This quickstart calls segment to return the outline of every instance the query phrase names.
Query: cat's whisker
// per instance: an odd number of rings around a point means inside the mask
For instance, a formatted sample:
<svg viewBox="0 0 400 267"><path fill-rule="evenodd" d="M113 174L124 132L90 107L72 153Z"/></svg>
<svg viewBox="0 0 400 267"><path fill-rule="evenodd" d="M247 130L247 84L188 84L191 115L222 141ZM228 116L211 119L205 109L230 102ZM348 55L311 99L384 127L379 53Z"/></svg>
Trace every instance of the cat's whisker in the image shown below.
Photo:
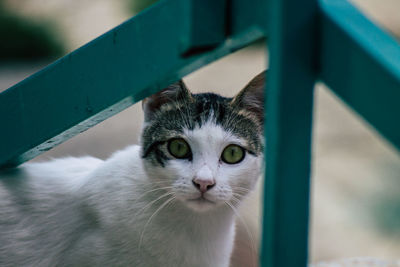
<svg viewBox="0 0 400 267"><path fill-rule="evenodd" d="M159 200L170 195L172 195L175 193L173 192L168 192L160 196L156 199L152 201L147 204L140 210L139 211L137 214L141 214L142 213L148 208L158 201Z"/></svg>
<svg viewBox="0 0 400 267"><path fill-rule="evenodd" d="M232 195L241 196L239 197L244 198L249 194L246 192L239 192L241 191L237 192L233 191L232 194Z"/></svg>
<svg viewBox="0 0 400 267"><path fill-rule="evenodd" d="M246 196L247 192L242 191L238 191L236 192L234 191L231 193L236 194L243 196Z"/></svg>
<svg viewBox="0 0 400 267"><path fill-rule="evenodd" d="M149 218L145 225L144 224L143 230L140 237L139 246L138 245L139 250L140 250L144 235L147 225L149 224L153 217L154 217L167 205L177 197L174 196L172 197L164 202L165 203L161 204Z"/></svg>
<svg viewBox="0 0 400 267"><path fill-rule="evenodd" d="M163 182L151 182L151 184L144 184L146 183L140 184L140 188L147 189L154 189L155 187L160 188L166 186L164 187L171 186L173 185Z"/></svg>
<svg viewBox="0 0 400 267"><path fill-rule="evenodd" d="M254 257L252 258L255 259L257 259L257 251L255 247L255 240L247 224L234 206L230 202L226 201L225 202L232 210L239 219L245 228L246 231L249 238L250 244L251 242L251 247L252 253ZM252 266L257 266L253 259ZM233 197L233 199L231 200L239 201L239 200Z"/></svg>
<svg viewBox="0 0 400 267"><path fill-rule="evenodd" d="M232 193L232 195L240 198L241 199L245 197L244 195L237 193Z"/></svg>
<svg viewBox="0 0 400 267"><path fill-rule="evenodd" d="M168 182L166 181L151 181L151 182L149 185L148 182L144 182L140 185L152 187L153 186L156 184L164 184L164 182L167 186Z"/></svg>
<svg viewBox="0 0 400 267"><path fill-rule="evenodd" d="M138 201L139 200L149 193L161 190L169 189L173 189L175 187L171 186L165 186L167 187L162 187L153 189L145 192L137 198L134 200Z"/></svg>
<svg viewBox="0 0 400 267"><path fill-rule="evenodd" d="M243 198L250 194L251 192L251 191L244 188L233 188L233 190L232 194L235 194L241 196Z"/></svg>
<svg viewBox="0 0 400 267"><path fill-rule="evenodd" d="M232 203L230 204L240 205L241 201L241 200L232 195L231 200L233 200L237 203Z"/></svg>
<svg viewBox="0 0 400 267"><path fill-rule="evenodd" d="M245 188L240 188L238 187L233 189L235 190L248 193L249 192L250 192L252 191Z"/></svg>
<svg viewBox="0 0 400 267"><path fill-rule="evenodd" d="M235 190L239 190L247 192L252 192L252 190L242 187L238 186L234 186L233 189Z"/></svg>

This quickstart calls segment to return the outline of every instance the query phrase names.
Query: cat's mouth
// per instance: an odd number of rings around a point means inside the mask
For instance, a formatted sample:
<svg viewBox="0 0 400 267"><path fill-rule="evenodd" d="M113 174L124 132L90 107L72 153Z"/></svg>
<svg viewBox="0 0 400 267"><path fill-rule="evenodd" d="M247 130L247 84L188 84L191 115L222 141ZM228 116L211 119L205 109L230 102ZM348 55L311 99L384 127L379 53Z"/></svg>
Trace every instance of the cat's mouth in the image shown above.
<svg viewBox="0 0 400 267"><path fill-rule="evenodd" d="M215 204L215 202L208 199L203 196L198 197L193 199L188 199L189 202L204 203Z"/></svg>
<svg viewBox="0 0 400 267"><path fill-rule="evenodd" d="M203 196L198 196L200 197L189 199L187 199L186 204L189 207L195 210L195 211L202 212L207 211L216 207L216 202L210 200Z"/></svg>

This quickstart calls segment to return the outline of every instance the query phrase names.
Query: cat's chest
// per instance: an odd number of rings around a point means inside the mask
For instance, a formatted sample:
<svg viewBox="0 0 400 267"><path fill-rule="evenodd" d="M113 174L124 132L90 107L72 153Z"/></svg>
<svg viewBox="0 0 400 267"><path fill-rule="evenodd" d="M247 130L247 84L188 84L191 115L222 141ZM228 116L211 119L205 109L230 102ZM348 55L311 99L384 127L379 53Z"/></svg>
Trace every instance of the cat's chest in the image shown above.
<svg viewBox="0 0 400 267"><path fill-rule="evenodd" d="M228 266L234 237L234 225L226 225L224 229L211 229L207 230L207 227L201 227L194 225L187 227L178 226L174 229L161 227L149 229L151 236L143 237L141 247L142 252L141 255L146 254L149 261L149 263L161 266Z"/></svg>

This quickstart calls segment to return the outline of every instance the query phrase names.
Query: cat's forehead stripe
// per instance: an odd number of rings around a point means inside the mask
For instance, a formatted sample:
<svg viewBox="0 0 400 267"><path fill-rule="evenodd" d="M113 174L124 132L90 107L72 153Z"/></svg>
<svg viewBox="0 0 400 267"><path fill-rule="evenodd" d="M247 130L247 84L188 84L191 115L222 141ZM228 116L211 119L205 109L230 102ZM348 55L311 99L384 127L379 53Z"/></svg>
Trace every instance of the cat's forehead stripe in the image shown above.
<svg viewBox="0 0 400 267"><path fill-rule="evenodd" d="M246 142L220 126L216 124L213 120L209 120L200 127L197 127L193 129L184 129L183 134L190 140L208 142L209 145L213 145L215 143L236 143L246 145Z"/></svg>

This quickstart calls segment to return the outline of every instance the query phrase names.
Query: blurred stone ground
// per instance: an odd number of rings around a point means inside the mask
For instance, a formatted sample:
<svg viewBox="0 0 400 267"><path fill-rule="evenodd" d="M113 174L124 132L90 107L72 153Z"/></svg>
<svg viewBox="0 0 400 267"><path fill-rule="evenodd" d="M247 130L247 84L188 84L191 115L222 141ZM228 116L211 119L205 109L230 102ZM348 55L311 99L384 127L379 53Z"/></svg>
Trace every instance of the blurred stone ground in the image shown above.
<svg viewBox="0 0 400 267"><path fill-rule="evenodd" d="M350 110L323 85L319 84L316 91L316 103L314 123L312 218L311 229L311 260L315 261L360 256L367 256L390 259L400 258L400 155L360 118ZM8 1L17 12L37 18L53 18L68 41L67 46L71 51L128 18L129 14L124 2L100 0L95 1L83 0L79 1L57 0L28 0ZM117 150L133 143L137 143L141 127L142 115L140 104L136 104L130 108L81 134L39 157L34 160L43 160L53 157L89 155L105 158ZM261 46L253 46L226 57L186 77L185 81L193 92L212 91L227 96L232 96L239 90L255 75L265 68L265 55ZM389 29L393 33L400 34L400 0L358 0L357 3L375 20ZM0 91L8 87L33 73L47 63L31 65L22 64L0 65ZM258 224L259 216L259 197L256 193L246 204L242 211L242 215L257 242L259 238ZM247 266L242 261L249 263L248 236L244 227L239 227L239 238L242 245L235 255L236 266Z"/></svg>

